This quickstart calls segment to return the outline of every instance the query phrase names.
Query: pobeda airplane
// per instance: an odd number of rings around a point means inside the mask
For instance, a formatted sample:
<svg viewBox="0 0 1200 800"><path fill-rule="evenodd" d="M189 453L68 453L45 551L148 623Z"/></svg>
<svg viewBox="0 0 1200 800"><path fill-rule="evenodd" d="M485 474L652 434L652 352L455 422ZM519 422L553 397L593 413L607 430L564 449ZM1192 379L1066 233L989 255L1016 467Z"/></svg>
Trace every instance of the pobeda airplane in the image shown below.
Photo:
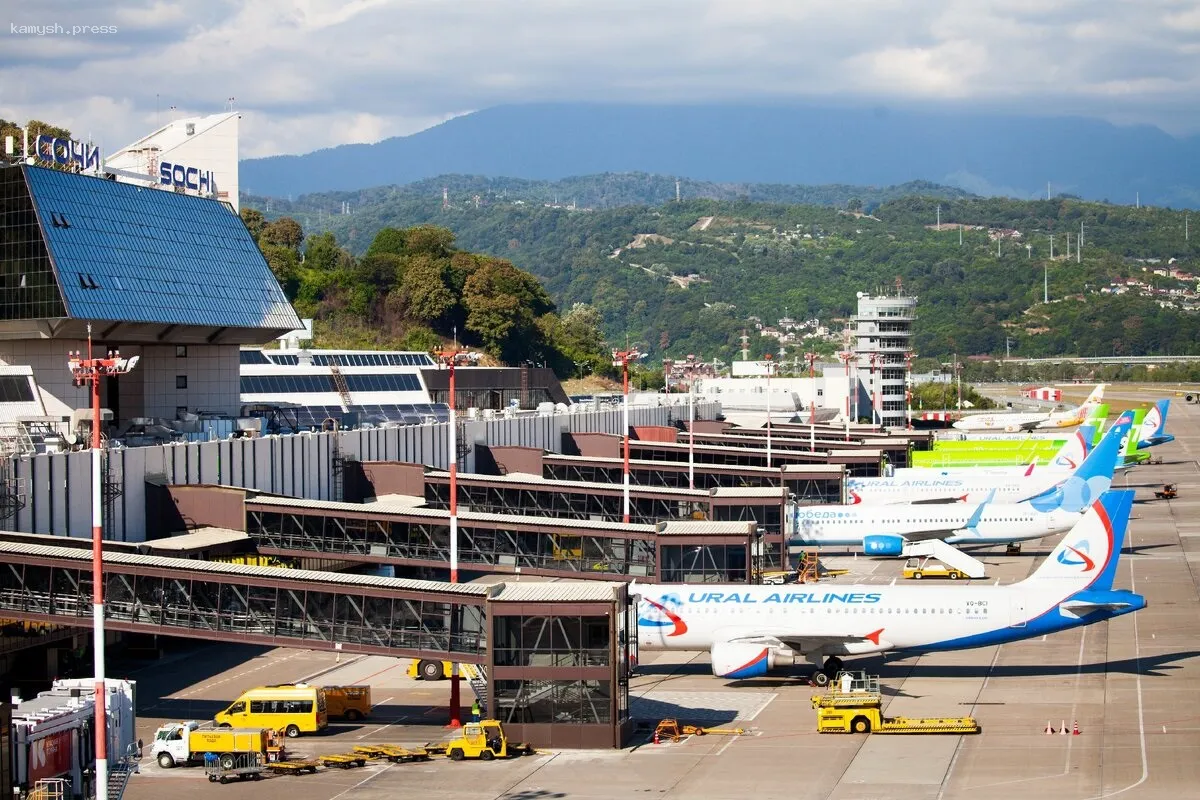
<svg viewBox="0 0 1200 800"><path fill-rule="evenodd" d="M955 429L967 431L992 430L1012 431L1070 427L1084 423L1092 407L1103 402L1103 393L1105 384L1098 384L1092 391L1082 405L1071 411L1056 413L1035 412L1025 413L1015 412L991 414L975 414L967 416L953 423Z"/></svg>
<svg viewBox="0 0 1200 800"><path fill-rule="evenodd" d="M1073 502L1080 511L1110 485L1124 439L1131 427L1131 417L1122 416L1110 429L1075 471L1052 469L1034 470L1030 475L954 475L952 470L942 476L937 469L927 469L928 477L846 478L846 490L851 505L871 505L905 503L977 503L995 500L1001 503L1031 502L1039 510L1051 510Z"/></svg>
<svg viewBox="0 0 1200 800"><path fill-rule="evenodd" d="M710 650L713 674L731 678L757 678L776 666L791 666L802 658L818 668L812 681L823 686L842 668L842 657L896 651L915 653L967 649L1011 642L1103 621L1146 607L1145 598L1130 591L1113 589L1119 554L1125 540L1134 491L1110 490L1097 500L1031 576L1013 585L919 586L827 584L790 587L737 585L631 585L631 593L639 595L638 644L649 649Z"/></svg>

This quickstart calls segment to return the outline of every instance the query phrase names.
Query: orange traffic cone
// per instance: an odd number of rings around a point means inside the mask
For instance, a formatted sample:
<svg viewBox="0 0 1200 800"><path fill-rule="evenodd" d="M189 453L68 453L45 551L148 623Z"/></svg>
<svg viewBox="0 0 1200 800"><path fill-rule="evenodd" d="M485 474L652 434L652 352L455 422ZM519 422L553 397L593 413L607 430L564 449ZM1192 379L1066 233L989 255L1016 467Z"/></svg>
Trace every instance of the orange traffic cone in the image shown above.
<svg viewBox="0 0 1200 800"><path fill-rule="evenodd" d="M1080 732L1077 720L1076 720L1073 725L1073 735L1080 735Z"/></svg>
<svg viewBox="0 0 1200 800"><path fill-rule="evenodd" d="M1068 731L1065 725L1065 718L1061 723L1060 732L1059 730L1060 735L1067 735Z"/></svg>
<svg viewBox="0 0 1200 800"><path fill-rule="evenodd" d="M656 729L653 735L653 744L657 745L660 744L660 738L658 730Z"/></svg>
<svg viewBox="0 0 1200 800"><path fill-rule="evenodd" d="M1048 719L1047 725L1044 732L1047 735L1051 735L1055 733L1055 732L1050 721Z"/></svg>

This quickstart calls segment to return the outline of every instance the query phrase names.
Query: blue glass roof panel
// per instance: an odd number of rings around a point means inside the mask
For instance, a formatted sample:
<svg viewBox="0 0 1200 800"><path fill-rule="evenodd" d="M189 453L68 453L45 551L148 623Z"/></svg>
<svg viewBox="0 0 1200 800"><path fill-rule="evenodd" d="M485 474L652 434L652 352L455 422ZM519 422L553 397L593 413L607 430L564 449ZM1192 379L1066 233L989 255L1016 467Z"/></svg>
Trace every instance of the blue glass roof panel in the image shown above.
<svg viewBox="0 0 1200 800"><path fill-rule="evenodd" d="M301 328L300 321L240 218L225 205L213 200L36 167L26 167L27 179L71 318L235 328L261 328L285 331Z"/></svg>

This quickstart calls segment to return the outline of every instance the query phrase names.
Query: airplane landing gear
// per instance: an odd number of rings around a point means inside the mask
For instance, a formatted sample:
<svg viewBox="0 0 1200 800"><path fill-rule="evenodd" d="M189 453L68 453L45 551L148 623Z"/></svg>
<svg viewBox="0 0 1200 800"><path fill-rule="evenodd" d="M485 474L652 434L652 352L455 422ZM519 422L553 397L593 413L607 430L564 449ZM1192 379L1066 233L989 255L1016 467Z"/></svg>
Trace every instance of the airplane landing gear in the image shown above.
<svg viewBox="0 0 1200 800"><path fill-rule="evenodd" d="M829 657L825 661L822 669L815 671L810 678L810 683L819 687L825 687L834 679L843 668L843 663L841 659L836 657Z"/></svg>

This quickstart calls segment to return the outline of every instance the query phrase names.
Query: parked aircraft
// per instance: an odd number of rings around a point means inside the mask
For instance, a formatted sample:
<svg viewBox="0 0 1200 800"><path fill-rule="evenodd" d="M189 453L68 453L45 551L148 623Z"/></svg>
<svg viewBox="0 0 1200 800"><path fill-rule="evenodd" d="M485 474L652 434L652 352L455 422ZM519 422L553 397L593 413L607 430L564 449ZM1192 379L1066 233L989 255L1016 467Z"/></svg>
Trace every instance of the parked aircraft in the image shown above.
<svg viewBox="0 0 1200 800"><path fill-rule="evenodd" d="M1001 430L1008 431L1031 430L1039 428L1063 428L1082 424L1088 416L1092 407L1103 402L1103 393L1105 384L1097 384L1082 405L1071 411L1054 413L1040 412L1016 412L970 415L953 423L953 427L959 430Z"/></svg>
<svg viewBox="0 0 1200 800"><path fill-rule="evenodd" d="M1147 413L1140 428L1137 445L1139 450L1174 441L1175 437L1166 433L1165 429L1170 400L1165 398L1160 400Z"/></svg>
<svg viewBox="0 0 1200 800"><path fill-rule="evenodd" d="M1100 497L1030 577L1012 585L927 586L826 584L788 587L761 585L631 585L631 592L639 595L638 637L641 647L687 650L710 650L713 674L736 679L760 677L772 668L806 660L817 668L812 681L824 685L842 668L842 657L891 651L918 652L958 650L1012 642L1103 621L1146 607L1145 598L1130 591L1112 589L1119 553L1125 539L1134 491L1113 489Z"/></svg>
<svg viewBox="0 0 1200 800"><path fill-rule="evenodd" d="M1083 462L1091 448L1094 429L1090 423L1071 432L1047 463L1043 465L1032 462L1022 465L1003 466L949 465L942 467L919 466L893 469L889 474L893 477L927 477L933 475L976 476L1006 476L1029 475L1050 470L1073 470Z"/></svg>
<svg viewBox="0 0 1200 800"><path fill-rule="evenodd" d="M1028 503L998 504L986 502L973 506L967 503L863 506L796 506L791 516L789 534L791 545L861 547L867 555L902 556L905 543L935 539L951 544L1009 544L1040 538L1068 530L1080 519L1080 510L1060 508L1041 510Z"/></svg>
<svg viewBox="0 0 1200 800"><path fill-rule="evenodd" d="M1098 446L1093 449L1076 470L1042 470L1029 475L990 475L970 476L940 475L937 470L929 470L930 476L882 477L873 478L851 477L846 479L847 495L852 505L864 504L981 502L995 500L1001 503L1016 503L1029 501L1042 510L1060 507L1059 497L1066 498L1068 507L1084 508L1110 485L1123 440L1131 427L1127 418L1122 418L1111 427Z"/></svg>

